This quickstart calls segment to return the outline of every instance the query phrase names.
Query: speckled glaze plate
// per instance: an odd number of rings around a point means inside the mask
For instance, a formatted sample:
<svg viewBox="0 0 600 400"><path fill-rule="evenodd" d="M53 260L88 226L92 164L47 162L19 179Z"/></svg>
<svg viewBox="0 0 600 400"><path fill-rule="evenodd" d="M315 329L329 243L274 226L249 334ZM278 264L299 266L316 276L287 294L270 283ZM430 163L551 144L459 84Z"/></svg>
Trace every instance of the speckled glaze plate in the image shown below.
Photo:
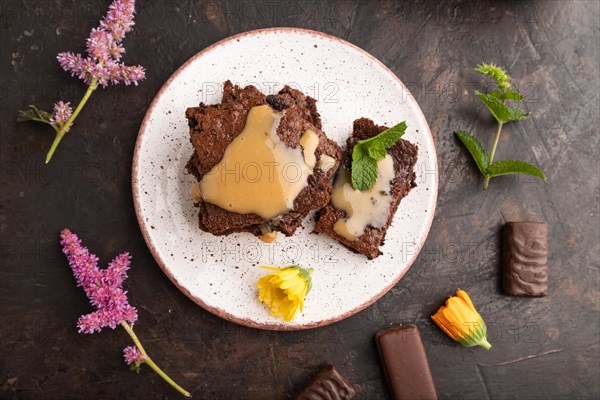
<svg viewBox="0 0 600 400"><path fill-rule="evenodd" d="M427 236L434 214L437 197L437 171L435 147L428 125L417 103L401 81L383 64L365 51L343 40L318 32L293 28L274 28L243 33L223 40L199 52L176 71L160 90L148 110L141 126L135 149L132 175L135 210L143 236L158 264L178 288L201 307L223 318L244 325L263 329L294 330L322 326L351 316L373 303L397 283L412 264ZM236 234L218 238L199 229L197 212L190 197L190 187L196 180L183 169L193 151L184 114L186 108L201 103L211 104L220 102L222 83L228 79L240 85L253 84L267 94L274 94L287 84L317 99L325 133L342 145L350 133L354 119L367 116L379 124L392 125L406 119L408 128L404 138L418 145L417 186L402 200L381 250L384 254L372 261L354 253L327 236L313 234L314 216L310 215L294 237L287 238L279 235L277 242L266 244L249 234ZM257 300L256 281L267 272L260 265L286 266L292 263L314 268L312 289L306 299L303 313L297 315L293 322L286 323L270 315L267 308Z"/></svg>

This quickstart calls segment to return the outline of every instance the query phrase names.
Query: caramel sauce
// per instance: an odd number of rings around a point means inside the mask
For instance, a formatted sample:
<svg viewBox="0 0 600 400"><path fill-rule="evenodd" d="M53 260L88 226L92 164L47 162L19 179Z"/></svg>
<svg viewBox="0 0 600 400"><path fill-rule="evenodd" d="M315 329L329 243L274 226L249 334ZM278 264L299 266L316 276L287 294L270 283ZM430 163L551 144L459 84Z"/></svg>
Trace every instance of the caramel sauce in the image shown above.
<svg viewBox="0 0 600 400"><path fill-rule="evenodd" d="M395 175L392 156L388 155L382 160L378 161L378 176L374 186L370 189L362 192L354 189L351 184L350 172L342 167L339 171L333 187L332 203L335 208L346 212L346 218L341 218L336 221L333 227L334 232L350 241L354 241L363 234L366 227L371 226L377 228L385 227L388 217L391 198L391 182Z"/></svg>
<svg viewBox="0 0 600 400"><path fill-rule="evenodd" d="M199 185L200 197L205 201L216 205L226 210L242 214L254 213L266 219L271 219L293 209L296 197L307 185L307 179L312 173L316 158L314 153L319 143L319 138L315 132L307 130L299 141L302 147L292 148L283 143L276 132L283 114L274 112L268 105L255 106L249 111L244 129L227 147L220 162L204 175Z"/></svg>
<svg viewBox="0 0 600 400"><path fill-rule="evenodd" d="M319 144L319 137L314 131L310 130L306 130L302 137L300 139L300 144L303 148L303 153L304 159L306 163L309 168L313 169L316 163L316 157L315 152Z"/></svg>
<svg viewBox="0 0 600 400"><path fill-rule="evenodd" d="M276 240L278 233L277 231L271 231L271 232L264 234L259 237L260 240L266 243L271 243Z"/></svg>
<svg viewBox="0 0 600 400"><path fill-rule="evenodd" d="M320 157L319 164L320 169L321 169L325 172L327 172L332 168L335 166L336 160L332 157L328 155L324 154L323 153Z"/></svg>
<svg viewBox="0 0 600 400"><path fill-rule="evenodd" d="M190 190L191 196L193 200L195 203L199 203L202 199L202 194L200 191L200 184L198 183L196 183L192 185Z"/></svg>

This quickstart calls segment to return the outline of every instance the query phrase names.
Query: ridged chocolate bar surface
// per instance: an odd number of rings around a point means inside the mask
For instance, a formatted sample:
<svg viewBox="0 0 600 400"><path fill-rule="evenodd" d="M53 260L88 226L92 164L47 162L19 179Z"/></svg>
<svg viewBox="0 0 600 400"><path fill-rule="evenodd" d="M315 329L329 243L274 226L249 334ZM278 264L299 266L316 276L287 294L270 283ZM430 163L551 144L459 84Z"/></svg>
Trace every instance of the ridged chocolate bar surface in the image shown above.
<svg viewBox="0 0 600 400"><path fill-rule="evenodd" d="M429 367L428 361L418 328L410 323L404 325L377 332L376 341L391 397L396 400L433 400L437 399L436 391Z"/></svg>
<svg viewBox="0 0 600 400"><path fill-rule="evenodd" d="M353 386L333 365L327 364L294 399L299 400L348 400L353 398L357 391Z"/></svg>
<svg viewBox="0 0 600 400"><path fill-rule="evenodd" d="M542 297L547 295L548 272L547 263L548 248L547 243L547 225L542 222L507 222L503 229L503 289L506 294L513 296L519 296Z"/></svg>

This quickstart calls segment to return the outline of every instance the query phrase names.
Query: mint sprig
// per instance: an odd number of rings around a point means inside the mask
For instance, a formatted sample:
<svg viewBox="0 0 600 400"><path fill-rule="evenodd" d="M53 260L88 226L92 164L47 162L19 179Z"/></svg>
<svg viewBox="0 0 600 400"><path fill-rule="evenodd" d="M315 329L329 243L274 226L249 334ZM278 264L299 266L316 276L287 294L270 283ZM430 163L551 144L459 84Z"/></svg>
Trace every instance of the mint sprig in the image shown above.
<svg viewBox="0 0 600 400"><path fill-rule="evenodd" d="M495 65L482 63L475 70L491 78L495 81L497 89L489 93L475 92L478 97L486 106L498 124L495 138L489 155L479 140L469 133L464 131L454 131L455 134L467 149L473 158L484 177L484 190L488 188L489 180L493 177L510 174L527 174L547 181L546 177L540 169L526 162L518 160L504 160L493 163L493 160L503 125L508 122L527 119L530 115L520 107L509 107L505 101L522 101L523 97L518 91L511 89L510 78L502 68Z"/></svg>
<svg viewBox="0 0 600 400"><path fill-rule="evenodd" d="M377 161L384 159L387 154L387 150L398 142L405 132L407 127L404 121L382 132L376 136L363 140L358 141L355 145L352 154L351 181L352 186L355 190L364 191L370 189L375 184L378 174Z"/></svg>

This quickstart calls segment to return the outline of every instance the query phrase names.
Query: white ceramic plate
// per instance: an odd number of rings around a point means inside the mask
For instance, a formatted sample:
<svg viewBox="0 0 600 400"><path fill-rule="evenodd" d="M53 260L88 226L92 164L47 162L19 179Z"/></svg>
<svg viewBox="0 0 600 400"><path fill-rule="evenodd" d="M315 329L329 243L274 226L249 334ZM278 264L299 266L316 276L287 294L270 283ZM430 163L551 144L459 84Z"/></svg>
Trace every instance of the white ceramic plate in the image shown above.
<svg viewBox="0 0 600 400"><path fill-rule="evenodd" d="M141 127L135 149L132 174L135 209L144 238L159 265L168 276L188 297L207 310L230 321L262 329L285 330L302 329L325 325L340 320L360 311L377 300L399 281L414 261L429 231L437 201L437 169L434 143L426 121L417 103L399 79L379 61L363 50L343 40L318 32L292 28L274 28L243 33L214 44L194 56L175 72L158 93L147 112ZM211 104L220 102L222 83L228 79L241 85L253 84L267 94L276 93L286 84L299 89L318 100L317 106L322 118L324 132L342 146L351 130L353 120L365 116L379 124L391 126L406 119L408 128L404 138L418 145L417 186L402 200L381 250L384 254L372 261L352 252L327 236L312 234L314 223L312 214L295 236L288 238L279 235L277 242L266 244L249 234L235 234L219 238L198 229L197 212L190 197L190 187L196 180L183 169L193 151L184 114L186 108L201 103ZM286 323L270 315L266 307L257 300L256 282L266 271L260 265L286 266L292 263L314 268L312 289L306 299L303 314L298 314L293 322Z"/></svg>

